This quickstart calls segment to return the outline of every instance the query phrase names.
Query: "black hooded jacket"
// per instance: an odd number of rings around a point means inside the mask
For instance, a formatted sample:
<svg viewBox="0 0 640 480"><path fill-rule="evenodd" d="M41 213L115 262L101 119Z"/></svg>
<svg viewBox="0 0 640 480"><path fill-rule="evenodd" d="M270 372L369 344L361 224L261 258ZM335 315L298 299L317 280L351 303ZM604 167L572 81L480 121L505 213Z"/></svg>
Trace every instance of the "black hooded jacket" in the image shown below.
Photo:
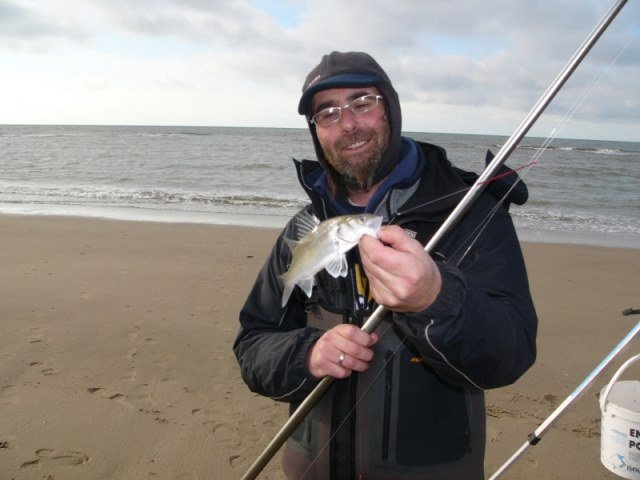
<svg viewBox="0 0 640 480"><path fill-rule="evenodd" d="M434 253L443 281L441 292L432 306L417 313L388 313L378 330L381 340L376 344L374 360L367 372L336 381L287 444L283 465L289 478L312 478L388 480L393 479L483 479L485 412L483 390L512 384L534 363L537 322L519 243L508 210L509 203L523 204L528 194L522 182L510 191L509 186L518 176L514 173L492 182ZM357 248L349 256L350 271L348 277L335 279L324 272L318 273L313 295L309 300L297 287L284 310L280 305L283 287L279 277L286 271L292 256L282 237L298 239L296 216L285 227L257 279L240 314L241 328L234 345L243 378L253 392L291 403L293 410L319 382L306 369L307 352L325 330L342 321L361 325L374 306L363 302L359 290ZM391 189L379 207L386 220L401 226L425 245L478 176L451 166L442 147L419 143L427 162L421 179L416 184ZM312 187L322 169L316 161L295 162L299 178L312 203L304 209L322 220L336 215L331 200L318 195ZM499 203L499 196L509 191L507 201Z"/></svg>

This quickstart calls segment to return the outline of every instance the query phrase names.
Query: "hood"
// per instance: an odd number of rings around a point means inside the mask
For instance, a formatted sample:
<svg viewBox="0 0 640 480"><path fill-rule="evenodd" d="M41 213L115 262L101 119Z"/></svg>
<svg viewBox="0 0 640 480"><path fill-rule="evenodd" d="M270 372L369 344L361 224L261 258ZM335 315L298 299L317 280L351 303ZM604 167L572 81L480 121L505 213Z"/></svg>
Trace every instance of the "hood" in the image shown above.
<svg viewBox="0 0 640 480"><path fill-rule="evenodd" d="M401 134L402 122L400 105L398 95L386 73L372 57L365 53L357 52L334 52L330 54L323 56L320 63L308 74L302 89L302 94L298 107L298 112L306 117L315 148L317 158L333 181L341 185L344 181L326 161L316 133L316 125L310 123L312 98L319 91L335 88L349 88L369 86L375 86L382 95L387 114L390 130L389 144L380 164L374 175L373 184L379 183L383 179L392 171L398 161L401 149Z"/></svg>

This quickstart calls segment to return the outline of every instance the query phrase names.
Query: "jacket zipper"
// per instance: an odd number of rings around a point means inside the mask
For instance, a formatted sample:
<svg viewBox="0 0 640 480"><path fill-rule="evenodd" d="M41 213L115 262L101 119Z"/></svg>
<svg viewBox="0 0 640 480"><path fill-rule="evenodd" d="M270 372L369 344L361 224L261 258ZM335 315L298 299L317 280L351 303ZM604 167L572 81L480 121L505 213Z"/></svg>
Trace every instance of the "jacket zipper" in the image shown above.
<svg viewBox="0 0 640 480"><path fill-rule="evenodd" d="M389 458L389 444L391 415L391 406L393 383L393 364L392 360L393 354L392 350L385 353L385 382L384 395L383 418L382 455L382 459L385 463Z"/></svg>

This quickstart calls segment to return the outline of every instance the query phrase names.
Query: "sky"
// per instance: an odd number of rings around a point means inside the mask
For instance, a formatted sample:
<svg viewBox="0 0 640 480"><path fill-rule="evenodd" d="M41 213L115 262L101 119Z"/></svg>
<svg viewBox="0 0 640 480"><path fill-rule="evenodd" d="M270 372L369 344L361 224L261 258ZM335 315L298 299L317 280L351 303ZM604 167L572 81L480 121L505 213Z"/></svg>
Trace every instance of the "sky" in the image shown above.
<svg viewBox="0 0 640 480"><path fill-rule="evenodd" d="M297 104L305 77L323 55L334 50L368 52L382 65L400 95L404 131L511 135L602 17L609 11L615 0L287 0L0 0L0 124L53 124L239 126L306 128L305 119L297 114ZM630 0L531 130L531 136L631 141L640 142L640 0Z"/></svg>

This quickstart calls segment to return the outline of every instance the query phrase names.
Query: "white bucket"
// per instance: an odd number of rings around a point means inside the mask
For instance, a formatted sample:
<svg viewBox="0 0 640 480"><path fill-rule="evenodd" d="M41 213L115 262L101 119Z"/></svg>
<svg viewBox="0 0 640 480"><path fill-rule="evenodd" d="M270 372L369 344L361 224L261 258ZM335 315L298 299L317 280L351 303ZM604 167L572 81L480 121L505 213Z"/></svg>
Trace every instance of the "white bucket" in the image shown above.
<svg viewBox="0 0 640 480"><path fill-rule="evenodd" d="M626 361L619 369L605 388L600 393L600 406L602 414L601 433L601 463L610 471L623 478L634 480L640 480L640 381L624 381L616 382L620 375L634 362L640 359L640 353Z"/></svg>

